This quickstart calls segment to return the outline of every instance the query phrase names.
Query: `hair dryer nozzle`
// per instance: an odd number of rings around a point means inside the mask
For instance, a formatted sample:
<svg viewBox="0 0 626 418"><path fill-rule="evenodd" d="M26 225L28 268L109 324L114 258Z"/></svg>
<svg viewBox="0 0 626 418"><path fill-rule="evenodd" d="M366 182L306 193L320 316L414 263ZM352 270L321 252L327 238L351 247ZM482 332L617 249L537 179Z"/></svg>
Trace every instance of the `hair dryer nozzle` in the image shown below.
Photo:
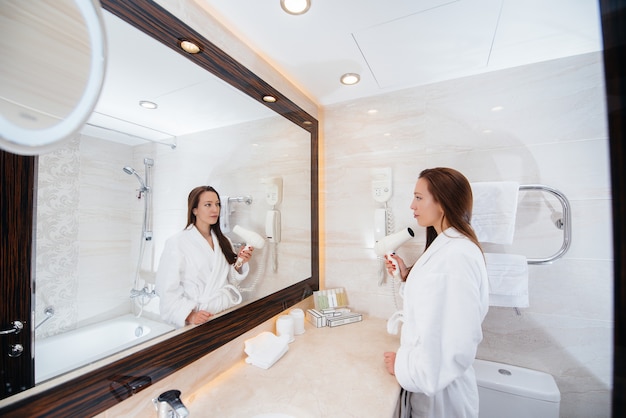
<svg viewBox="0 0 626 418"><path fill-rule="evenodd" d="M398 248L407 241L414 237L414 233L411 228L407 228L400 231L386 236L380 240L375 243L374 249L377 256L383 256L388 253L394 252Z"/></svg>
<svg viewBox="0 0 626 418"><path fill-rule="evenodd" d="M246 229L236 224L232 231L246 242L246 244L255 248L263 248L265 243L265 239L260 235L255 232Z"/></svg>

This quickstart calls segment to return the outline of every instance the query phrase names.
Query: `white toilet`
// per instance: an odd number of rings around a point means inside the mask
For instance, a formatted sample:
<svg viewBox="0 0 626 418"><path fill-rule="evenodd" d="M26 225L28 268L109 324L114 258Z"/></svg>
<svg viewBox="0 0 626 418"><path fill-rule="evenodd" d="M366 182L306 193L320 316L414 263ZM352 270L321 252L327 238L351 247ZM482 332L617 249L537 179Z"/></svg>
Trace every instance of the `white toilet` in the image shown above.
<svg viewBox="0 0 626 418"><path fill-rule="evenodd" d="M504 364L476 359L474 363L479 394L479 418L559 418L560 392L553 377L546 373Z"/></svg>

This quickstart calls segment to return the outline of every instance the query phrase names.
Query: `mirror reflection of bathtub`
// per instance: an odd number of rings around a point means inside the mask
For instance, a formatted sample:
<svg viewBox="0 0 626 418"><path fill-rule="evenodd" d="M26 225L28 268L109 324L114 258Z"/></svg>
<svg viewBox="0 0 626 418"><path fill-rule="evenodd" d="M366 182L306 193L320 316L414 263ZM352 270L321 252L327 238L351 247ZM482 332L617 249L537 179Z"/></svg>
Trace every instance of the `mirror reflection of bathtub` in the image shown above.
<svg viewBox="0 0 626 418"><path fill-rule="evenodd" d="M133 346L157 337L172 330L171 326L144 318L138 318L131 314L122 316L43 339L37 342L35 346L35 356L37 360L37 366L35 370L35 382L41 382L59 375L76 369Z"/></svg>

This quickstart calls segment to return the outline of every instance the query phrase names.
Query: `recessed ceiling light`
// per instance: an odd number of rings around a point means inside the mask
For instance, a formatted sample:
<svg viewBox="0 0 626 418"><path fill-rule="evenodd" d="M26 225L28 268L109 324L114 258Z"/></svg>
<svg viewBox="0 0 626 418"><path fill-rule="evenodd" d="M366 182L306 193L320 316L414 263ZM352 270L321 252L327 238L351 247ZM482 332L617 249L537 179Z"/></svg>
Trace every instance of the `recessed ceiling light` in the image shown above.
<svg viewBox="0 0 626 418"><path fill-rule="evenodd" d="M300 15L306 13L309 9L311 5L311 0L281 0L280 3L283 10L288 13L294 15Z"/></svg>
<svg viewBox="0 0 626 418"><path fill-rule="evenodd" d="M358 74L354 73L347 73L343 75L342 75L340 79L341 83L345 85L352 85L356 84L360 81L360 77Z"/></svg>
<svg viewBox="0 0 626 418"><path fill-rule="evenodd" d="M158 105L156 103L149 101L143 100L139 102L139 104L140 106L147 109L154 109L158 108Z"/></svg>
<svg viewBox="0 0 626 418"><path fill-rule="evenodd" d="M262 98L262 100L265 102L270 103L274 103L278 100L273 96L269 95L267 95Z"/></svg>
<svg viewBox="0 0 626 418"><path fill-rule="evenodd" d="M186 52L192 54L196 54L200 52L200 47L195 43L191 41L187 40L181 40L179 46Z"/></svg>

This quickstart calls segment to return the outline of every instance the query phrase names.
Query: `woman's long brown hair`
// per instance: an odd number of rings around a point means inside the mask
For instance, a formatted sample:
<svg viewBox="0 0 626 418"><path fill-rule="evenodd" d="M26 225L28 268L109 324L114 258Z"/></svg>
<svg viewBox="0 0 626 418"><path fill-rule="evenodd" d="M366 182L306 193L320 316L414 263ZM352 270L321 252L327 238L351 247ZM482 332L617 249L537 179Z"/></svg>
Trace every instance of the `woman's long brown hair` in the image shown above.
<svg viewBox="0 0 626 418"><path fill-rule="evenodd" d="M221 200L219 194L212 186L198 186L189 193L188 200L188 212L186 229L192 224L195 225L196 217L192 210L198 207L201 194L208 191L216 193L219 203ZM216 224L210 226L210 230L214 232L218 240L221 249L229 264L234 264L237 259L237 254L235 253L231 243L221 230L220 222L221 214L221 204L220 206L220 215Z"/></svg>
<svg viewBox="0 0 626 418"><path fill-rule="evenodd" d="M437 167L423 170L418 177L428 181L427 187L436 202L440 204L448 224L453 227L468 238L482 250L481 246L471 225L473 198L471 187L469 182L465 176L456 170L444 167ZM427 249L437 236L437 232L433 226L427 227L426 247Z"/></svg>

